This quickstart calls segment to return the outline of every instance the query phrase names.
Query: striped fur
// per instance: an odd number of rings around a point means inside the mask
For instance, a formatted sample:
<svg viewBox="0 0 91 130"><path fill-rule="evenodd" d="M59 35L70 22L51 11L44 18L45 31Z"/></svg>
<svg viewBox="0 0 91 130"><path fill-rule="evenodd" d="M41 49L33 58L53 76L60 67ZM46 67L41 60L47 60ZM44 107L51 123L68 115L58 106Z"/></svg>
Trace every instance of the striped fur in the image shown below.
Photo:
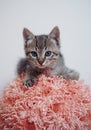
<svg viewBox="0 0 91 130"><path fill-rule="evenodd" d="M25 72L26 74L25 80L24 81L24 85L28 86L32 86L36 81L39 74L43 73L49 76L57 75L58 76L62 76L67 79L77 79L79 78L79 74L73 70L67 68L65 65L63 56L60 51L60 32L58 27L54 27L52 31L48 34L50 35L35 35L27 29L25 27L23 31L24 43L24 48L26 57L23 60L22 58L18 64L18 70L17 68L18 74L22 74L20 73Z"/></svg>

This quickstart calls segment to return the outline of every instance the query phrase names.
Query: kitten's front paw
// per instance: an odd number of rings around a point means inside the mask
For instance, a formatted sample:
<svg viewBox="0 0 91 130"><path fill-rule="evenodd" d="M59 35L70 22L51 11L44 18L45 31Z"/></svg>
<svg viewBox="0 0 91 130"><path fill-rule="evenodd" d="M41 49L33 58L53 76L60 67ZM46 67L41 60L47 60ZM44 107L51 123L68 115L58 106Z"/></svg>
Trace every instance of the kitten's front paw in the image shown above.
<svg viewBox="0 0 91 130"><path fill-rule="evenodd" d="M34 85L35 81L35 79L26 79L28 80L24 80L23 85L27 87L32 87Z"/></svg>
<svg viewBox="0 0 91 130"><path fill-rule="evenodd" d="M68 75L69 75L69 78L73 80L78 80L79 78L79 73L73 70L71 70Z"/></svg>

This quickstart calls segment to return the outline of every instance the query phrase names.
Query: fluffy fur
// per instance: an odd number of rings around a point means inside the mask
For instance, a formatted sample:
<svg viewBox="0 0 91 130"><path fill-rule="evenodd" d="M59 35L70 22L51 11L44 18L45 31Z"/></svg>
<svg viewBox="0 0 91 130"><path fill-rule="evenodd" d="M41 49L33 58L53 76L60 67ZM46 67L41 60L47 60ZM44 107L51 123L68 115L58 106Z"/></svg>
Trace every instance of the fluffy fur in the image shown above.
<svg viewBox="0 0 91 130"><path fill-rule="evenodd" d="M25 72L26 74L25 78L23 82L25 86L29 87L33 85L37 80L37 77L41 74L45 74L47 76L62 76L66 79L78 80L79 78L79 73L67 67L66 66L64 62L64 58L62 54L61 53L60 48L61 44L60 39L60 32L58 27L54 27L51 32L47 35L35 35L27 29L25 27L23 31L24 42L25 58L21 59L19 63L18 64L18 70L17 68L18 74L22 74L20 73Z"/></svg>

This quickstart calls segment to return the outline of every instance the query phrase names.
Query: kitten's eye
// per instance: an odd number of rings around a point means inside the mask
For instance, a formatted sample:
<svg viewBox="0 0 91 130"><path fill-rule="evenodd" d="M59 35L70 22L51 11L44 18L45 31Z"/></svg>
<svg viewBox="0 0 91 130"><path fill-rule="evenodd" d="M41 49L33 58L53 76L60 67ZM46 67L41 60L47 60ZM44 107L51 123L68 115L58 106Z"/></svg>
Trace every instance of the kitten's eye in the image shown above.
<svg viewBox="0 0 91 130"><path fill-rule="evenodd" d="M30 52L33 57L37 57L37 53L34 51L32 51Z"/></svg>
<svg viewBox="0 0 91 130"><path fill-rule="evenodd" d="M51 51L47 51L45 54L45 56L49 57L50 55L51 57L52 52Z"/></svg>

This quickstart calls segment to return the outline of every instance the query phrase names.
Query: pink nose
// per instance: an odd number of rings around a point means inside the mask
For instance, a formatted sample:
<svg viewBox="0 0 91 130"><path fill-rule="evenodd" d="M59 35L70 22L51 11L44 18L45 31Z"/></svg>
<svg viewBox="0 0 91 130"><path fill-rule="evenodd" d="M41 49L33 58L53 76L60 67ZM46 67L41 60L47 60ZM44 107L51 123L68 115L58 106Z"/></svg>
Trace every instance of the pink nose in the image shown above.
<svg viewBox="0 0 91 130"><path fill-rule="evenodd" d="M38 60L39 64L42 65L44 61L45 60L41 58L39 59Z"/></svg>

